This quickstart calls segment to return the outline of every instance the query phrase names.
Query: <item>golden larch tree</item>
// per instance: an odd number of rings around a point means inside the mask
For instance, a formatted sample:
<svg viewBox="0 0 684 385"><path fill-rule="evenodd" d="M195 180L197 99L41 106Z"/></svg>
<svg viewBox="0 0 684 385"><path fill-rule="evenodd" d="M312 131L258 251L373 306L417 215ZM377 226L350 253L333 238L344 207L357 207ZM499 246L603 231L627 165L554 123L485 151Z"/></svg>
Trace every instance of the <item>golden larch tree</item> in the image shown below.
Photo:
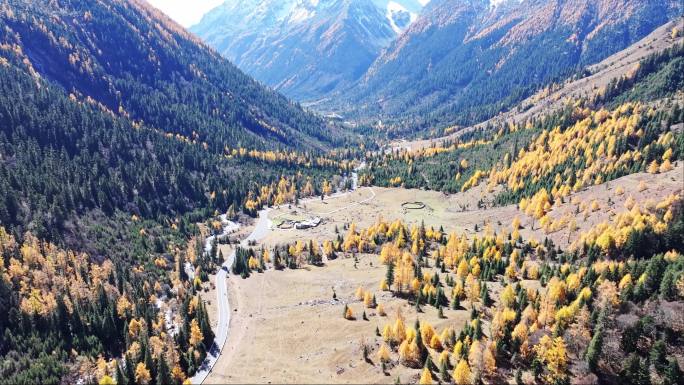
<svg viewBox="0 0 684 385"><path fill-rule="evenodd" d="M427 367L425 367L422 372L419 380L419 384L422 385L429 385L433 383L432 375L430 371Z"/></svg>
<svg viewBox="0 0 684 385"><path fill-rule="evenodd" d="M191 326L189 342L191 346L196 347L203 341L203 336L198 323L196 319L192 319L190 327Z"/></svg>
<svg viewBox="0 0 684 385"><path fill-rule="evenodd" d="M137 383L145 385L145 384L149 384L151 380L151 375L149 370L143 362L137 364L135 371L135 379Z"/></svg>
<svg viewBox="0 0 684 385"><path fill-rule="evenodd" d="M453 377L455 385L468 385L472 384L472 374L469 366L467 362L463 359L461 359L454 370Z"/></svg>

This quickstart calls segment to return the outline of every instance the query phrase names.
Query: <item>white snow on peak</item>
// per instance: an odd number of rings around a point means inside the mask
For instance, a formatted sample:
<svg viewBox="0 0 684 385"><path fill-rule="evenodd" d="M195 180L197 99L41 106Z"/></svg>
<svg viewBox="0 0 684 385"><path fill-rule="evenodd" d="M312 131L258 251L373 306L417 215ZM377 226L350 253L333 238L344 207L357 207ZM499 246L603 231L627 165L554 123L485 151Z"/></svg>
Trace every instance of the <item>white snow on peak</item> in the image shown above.
<svg viewBox="0 0 684 385"><path fill-rule="evenodd" d="M389 22L391 27L397 35L403 32L403 28L397 25L395 15L404 13L409 15L410 19L410 23L409 24L414 22L418 16L417 12L412 12L408 10L405 6L395 1L388 1L386 9L386 16ZM428 2L431 0L421 0Z"/></svg>
<svg viewBox="0 0 684 385"><path fill-rule="evenodd" d="M515 1L513 0L490 0L490 8L492 8L492 9L497 7L504 3L511 1ZM517 1L519 3L523 1L521 0L514 0Z"/></svg>
<svg viewBox="0 0 684 385"><path fill-rule="evenodd" d="M302 7L298 7L293 10L289 17L289 20L293 22L301 22L306 20L314 16L315 12L315 11Z"/></svg>

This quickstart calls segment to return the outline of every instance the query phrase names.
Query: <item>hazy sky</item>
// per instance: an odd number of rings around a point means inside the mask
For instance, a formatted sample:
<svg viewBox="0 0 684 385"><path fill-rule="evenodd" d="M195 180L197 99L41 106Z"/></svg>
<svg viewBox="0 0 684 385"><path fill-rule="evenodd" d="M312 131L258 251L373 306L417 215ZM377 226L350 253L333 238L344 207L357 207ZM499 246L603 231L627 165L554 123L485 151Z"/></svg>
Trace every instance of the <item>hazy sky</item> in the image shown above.
<svg viewBox="0 0 684 385"><path fill-rule="evenodd" d="M224 0L146 0L151 4L165 13L183 26L188 27L198 23L203 15L208 11L218 5L224 2Z"/></svg>

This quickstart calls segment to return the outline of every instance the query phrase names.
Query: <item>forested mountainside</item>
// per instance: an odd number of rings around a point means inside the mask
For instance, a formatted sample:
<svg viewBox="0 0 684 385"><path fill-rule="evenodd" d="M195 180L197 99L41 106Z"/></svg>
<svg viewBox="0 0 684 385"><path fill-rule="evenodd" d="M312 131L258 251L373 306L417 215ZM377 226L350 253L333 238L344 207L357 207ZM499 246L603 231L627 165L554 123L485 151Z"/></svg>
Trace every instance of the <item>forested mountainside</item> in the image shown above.
<svg viewBox="0 0 684 385"><path fill-rule="evenodd" d="M222 262L221 255L205 255L202 240L208 232L197 225L217 213L227 213L229 219L254 215L263 205L320 193L334 175L348 173L351 164L317 150L338 142L326 123L254 81L141 2L115 1L4 2L0 9L0 309L0 384L95 382L111 376L119 383L182 383L200 367L214 339L205 307L196 290Z"/></svg>
<svg viewBox="0 0 684 385"><path fill-rule="evenodd" d="M46 78L81 100L92 99L117 115L164 131L189 137L195 135L208 143L215 152L221 152L224 146L267 147L285 146L291 148L307 146L324 147L338 140L323 120L304 111L300 107L250 78L158 11L143 1L29 1L13 0L0 5L0 43L2 55L36 76Z"/></svg>
<svg viewBox="0 0 684 385"><path fill-rule="evenodd" d="M416 0L389 1L385 0L294 0L246 1L228 0L205 15L200 23L189 29L250 75L290 97L300 100L315 98L360 78L380 53L416 18L423 6Z"/></svg>
<svg viewBox="0 0 684 385"><path fill-rule="evenodd" d="M524 121L499 127L486 125L440 144L411 153L401 149L378 155L360 177L363 181L380 185L401 185L408 188L426 188L452 193L468 190L489 177L492 192L499 183L504 185L503 190L496 190L495 199L487 203L506 204L519 201L523 197L530 198L542 188L549 190L558 184L557 173L561 172L573 188L580 188L595 177L603 182L636 172L659 166L666 148L658 144L663 135L669 135L673 149L668 158L674 160L684 158L684 136L673 135L676 126L684 121L684 110L680 101L684 87L684 45L679 43L666 50L648 55L627 73L610 81L587 98L579 100L570 100L563 110ZM578 172L574 167L584 168L588 164L577 162L569 153L575 150L578 157L588 147L596 147L606 140L602 134L592 143L586 129L611 132L612 151L616 157L627 156L620 163L606 162L591 169L591 174ZM589 118L592 113L624 115L624 108L632 112L626 113L643 132L616 131L610 124L603 124L604 118ZM536 161L545 171L541 173L537 170L523 177L520 170L514 171L515 167L527 168ZM586 139L577 143L577 148L572 147L573 137ZM543 160L554 158L550 165L543 166ZM549 150L550 142L559 146L553 151ZM633 150L644 154L633 158Z"/></svg>
<svg viewBox="0 0 684 385"><path fill-rule="evenodd" d="M346 117L382 121L385 126L402 125L409 132L439 125L476 123L506 110L544 85L573 75L589 64L594 63L630 45L669 20L681 16L684 11L681 2L669 0L642 1L628 0L611 1L565 0L522 1L512 0L490 4L490 0L443 0L429 3L419 18L378 58L361 81L327 100L319 108L323 109L334 105L340 106Z"/></svg>
<svg viewBox="0 0 684 385"><path fill-rule="evenodd" d="M206 258L197 224L217 212L228 212L233 220L241 211L255 216L255 210L276 200L275 183L284 184L292 194L309 184L310 194L319 193L323 178L342 172L338 162L304 154L231 150L226 157L211 153L203 143L140 126L103 111L101 107L67 97L60 88L38 80L0 58L0 310L5 316L0 323L0 383L53 383L100 379L107 373L135 382L180 383L197 370L213 340L204 306L194 290L222 260L217 256ZM191 264L195 279L188 278L185 261ZM306 169L306 176L296 175Z"/></svg>
<svg viewBox="0 0 684 385"><path fill-rule="evenodd" d="M274 154L262 158L234 157L232 149L224 156L210 152L208 144L193 137L188 138L164 133L114 115L91 103L77 101L65 95L60 88L32 77L7 62L2 60L0 86L0 119L2 126L0 133L0 183L3 193L0 202L0 222L17 236L29 230L41 239L59 240L74 247L90 244L95 239L85 239L79 229L84 224L75 219L86 217L94 210L110 217L120 211L165 223L177 216L199 210L207 214L216 209L226 211L232 204L238 211L250 191L258 192L259 187L285 175L293 175L296 167L309 167L313 178L321 170L340 170L336 162L325 164L317 162L315 154L303 154L282 159ZM266 158L273 160L264 164Z"/></svg>
<svg viewBox="0 0 684 385"><path fill-rule="evenodd" d="M0 204L0 221L18 236L28 230L36 232L42 239L70 238L63 236L72 214L82 214L96 208L109 216L119 210L157 219L207 207L210 192L223 192L213 201L222 211L232 204L237 208L256 185L280 176L293 162L318 167L324 163L314 161L318 153L309 149L329 145L336 140L321 119L304 111L281 96L259 85L163 16L141 2L117 1L11 2L0 6L2 29L0 51L3 93L2 98L2 185L8 187ZM276 165L266 171L254 166L261 159L238 161L232 152L268 148L303 149L299 156L272 157Z"/></svg>

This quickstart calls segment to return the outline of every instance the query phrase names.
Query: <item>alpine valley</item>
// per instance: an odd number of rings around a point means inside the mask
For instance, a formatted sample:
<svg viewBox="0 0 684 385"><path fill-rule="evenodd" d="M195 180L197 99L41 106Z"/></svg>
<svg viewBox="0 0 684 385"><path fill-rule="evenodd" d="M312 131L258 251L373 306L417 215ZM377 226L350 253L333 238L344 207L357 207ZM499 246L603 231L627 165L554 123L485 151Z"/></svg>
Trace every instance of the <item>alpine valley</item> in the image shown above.
<svg viewBox="0 0 684 385"><path fill-rule="evenodd" d="M0 0L0 384L118 384L331 383L683 385L684 355L684 5L678 0L227 0L217 6L214 0ZM199 23L186 29L168 16L208 9Z"/></svg>

